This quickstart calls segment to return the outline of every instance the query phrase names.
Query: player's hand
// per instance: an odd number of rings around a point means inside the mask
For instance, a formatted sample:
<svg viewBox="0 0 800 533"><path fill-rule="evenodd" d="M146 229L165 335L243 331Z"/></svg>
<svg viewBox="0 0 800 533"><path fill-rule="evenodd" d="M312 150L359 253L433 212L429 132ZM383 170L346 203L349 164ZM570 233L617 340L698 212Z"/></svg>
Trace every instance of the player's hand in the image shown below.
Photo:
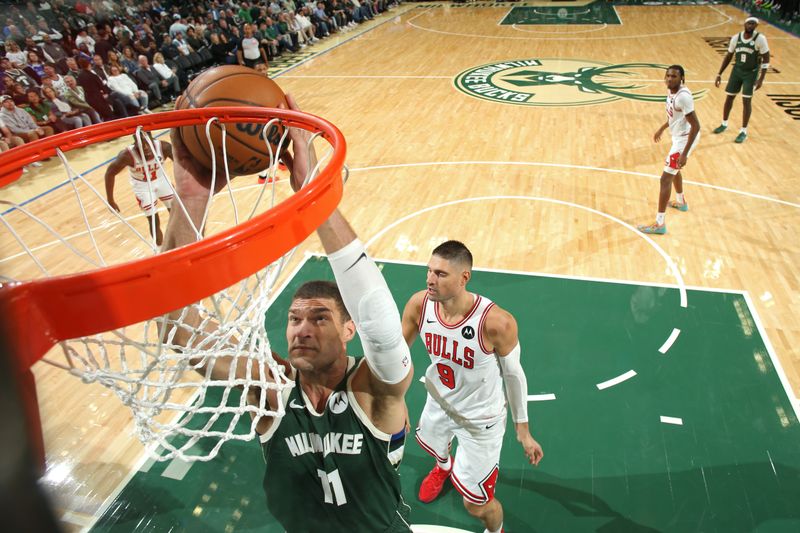
<svg viewBox="0 0 800 533"><path fill-rule="evenodd" d="M688 158L685 154L681 154L679 158L677 163L678 169L682 169L687 163Z"/></svg>
<svg viewBox="0 0 800 533"><path fill-rule="evenodd" d="M761 79L757 80L754 90L758 90L762 87L763 83L763 81L764 80Z"/></svg>
<svg viewBox="0 0 800 533"><path fill-rule="evenodd" d="M120 209L118 205L113 199L109 199L108 201L108 205L117 212L120 212Z"/></svg>
<svg viewBox="0 0 800 533"><path fill-rule="evenodd" d="M721 82L721 75L718 74L715 79L714 85L718 88L720 86Z"/></svg>
<svg viewBox="0 0 800 533"><path fill-rule="evenodd" d="M517 440L522 445L524 453L530 464L537 466L543 457L544 455L542 447L531 435L527 428L527 424L519 424L517 427Z"/></svg>
<svg viewBox="0 0 800 533"><path fill-rule="evenodd" d="M170 133L173 150L174 170L174 175L176 191L181 198L202 196L208 199L210 195L212 172L197 162L188 151L182 141L177 129L173 128ZM219 192L227 183L223 172L218 169L213 194ZM176 108L180 107L176 101Z"/></svg>
<svg viewBox="0 0 800 533"><path fill-rule="evenodd" d="M310 132L300 128L289 128L289 135L292 142L293 155L285 159L284 162L290 170L291 174L290 179L290 183L294 191L298 191L302 186L309 172L312 170L315 159L313 148L309 147ZM287 94L286 99L289 110L301 111L291 94Z"/></svg>
<svg viewBox="0 0 800 533"><path fill-rule="evenodd" d="M663 131L664 130L659 129L654 135L653 138L654 142L658 143L659 142L660 142Z"/></svg>

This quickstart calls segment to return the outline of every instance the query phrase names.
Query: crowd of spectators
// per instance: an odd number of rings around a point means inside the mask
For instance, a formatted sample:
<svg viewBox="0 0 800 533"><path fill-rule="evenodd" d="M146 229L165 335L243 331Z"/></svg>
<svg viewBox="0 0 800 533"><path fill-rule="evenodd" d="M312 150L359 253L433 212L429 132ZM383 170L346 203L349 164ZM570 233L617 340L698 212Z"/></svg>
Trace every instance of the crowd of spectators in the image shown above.
<svg viewBox="0 0 800 533"><path fill-rule="evenodd" d="M204 0L193 2L170 0L41 0L3 7L0 24L0 151L56 133L105 121L149 112L174 100L194 76L211 65L238 64L267 73L269 61L287 52L295 52L334 33L346 32L397 4L400 0L262 0L258 1Z"/></svg>

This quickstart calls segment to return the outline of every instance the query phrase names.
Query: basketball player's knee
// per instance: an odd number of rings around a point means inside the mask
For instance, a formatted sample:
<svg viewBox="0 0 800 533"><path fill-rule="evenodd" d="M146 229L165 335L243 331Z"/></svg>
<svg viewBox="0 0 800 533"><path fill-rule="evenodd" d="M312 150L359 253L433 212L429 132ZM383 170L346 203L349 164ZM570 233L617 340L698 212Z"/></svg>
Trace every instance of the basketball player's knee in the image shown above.
<svg viewBox="0 0 800 533"><path fill-rule="evenodd" d="M476 518L481 519L490 513L497 504L496 500L492 498L484 504L476 504L464 499L463 502L466 509L470 515Z"/></svg>

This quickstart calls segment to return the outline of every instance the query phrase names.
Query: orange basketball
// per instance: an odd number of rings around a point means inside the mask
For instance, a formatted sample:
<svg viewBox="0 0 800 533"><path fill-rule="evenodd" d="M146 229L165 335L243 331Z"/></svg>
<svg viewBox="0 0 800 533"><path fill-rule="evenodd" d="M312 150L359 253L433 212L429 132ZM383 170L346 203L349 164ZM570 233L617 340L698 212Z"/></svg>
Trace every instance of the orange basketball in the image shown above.
<svg viewBox="0 0 800 533"><path fill-rule="evenodd" d="M203 72L192 81L176 103L176 109L241 106L274 107L286 102L284 93L275 82L251 68L240 66L229 65L211 68ZM254 174L266 169L271 163L270 152L264 140L264 124L230 123L226 125L226 146L229 172L233 175L245 175ZM187 149L198 162L210 169L212 165L212 156L206 132L206 124L180 127L179 134ZM224 173L222 153L222 134L220 124L215 122L210 129L218 172ZM276 124L267 129L266 136L272 147L273 157L277 157L276 147L284 131L282 126Z"/></svg>

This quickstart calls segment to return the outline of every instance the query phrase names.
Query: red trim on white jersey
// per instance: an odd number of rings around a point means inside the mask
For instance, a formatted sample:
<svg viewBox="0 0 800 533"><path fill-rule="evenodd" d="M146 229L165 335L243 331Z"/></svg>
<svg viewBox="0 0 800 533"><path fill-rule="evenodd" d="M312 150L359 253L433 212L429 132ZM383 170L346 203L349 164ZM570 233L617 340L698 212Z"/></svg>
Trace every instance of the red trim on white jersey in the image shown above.
<svg viewBox="0 0 800 533"><path fill-rule="evenodd" d="M479 322L478 331L478 341L479 345L485 354L490 355L494 354L494 350L487 349L483 339L483 334L485 322L488 314L489 310L496 305L492 302L484 311Z"/></svg>
<svg viewBox="0 0 800 533"><path fill-rule="evenodd" d="M464 317L457 323L452 325L445 322L441 317L439 311L439 302L435 302L434 308L434 312L439 324L448 329L456 329L461 327L472 316L479 305L481 300L481 295L475 295L475 299L472 307Z"/></svg>
<svg viewBox="0 0 800 533"><path fill-rule="evenodd" d="M130 179L142 182L153 181L158 179L160 170L163 165L164 159L160 140L155 140L154 143L155 152L151 154L151 158L143 162L141 161L139 153L135 144L129 145L127 149L133 160L134 166L128 167Z"/></svg>
<svg viewBox="0 0 800 533"><path fill-rule="evenodd" d="M425 313L426 306L428 299L427 291L426 291L423 297L423 299L421 307L421 312L418 321L418 326L417 324L418 332L420 332L421 334L423 322L423 318Z"/></svg>
<svg viewBox="0 0 800 533"><path fill-rule="evenodd" d="M419 431L415 432L415 437L420 446L430 455L440 462L444 463L448 461L448 458L443 458L438 455L433 449L433 448L428 445L421 439L419 435Z"/></svg>
<svg viewBox="0 0 800 533"><path fill-rule="evenodd" d="M451 480L454 486L461 495L468 501L475 504L482 505L489 502L494 496L494 491L496 484L496 480L499 473L499 467L497 464L492 471L478 484L483 494L479 495L469 491L457 477L454 472L451 472Z"/></svg>

